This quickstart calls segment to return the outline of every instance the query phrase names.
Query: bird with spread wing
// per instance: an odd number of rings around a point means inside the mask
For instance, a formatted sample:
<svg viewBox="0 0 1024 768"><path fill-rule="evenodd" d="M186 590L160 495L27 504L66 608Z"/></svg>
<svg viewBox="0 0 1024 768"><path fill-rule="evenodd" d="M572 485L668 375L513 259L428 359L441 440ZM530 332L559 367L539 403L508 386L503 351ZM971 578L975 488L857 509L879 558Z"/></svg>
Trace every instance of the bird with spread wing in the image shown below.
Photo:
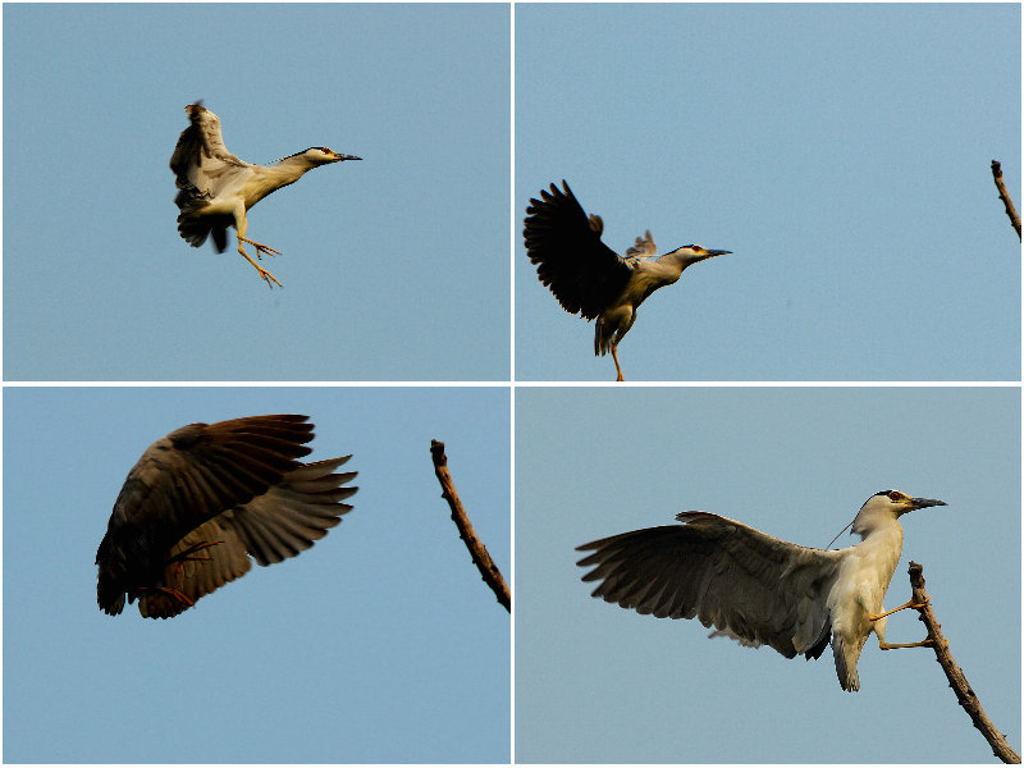
<svg viewBox="0 0 1024 768"><path fill-rule="evenodd" d="M594 345L595 355L611 353L619 382L624 380L617 354L618 345L634 323L639 305L657 289L675 283L687 267L712 257L732 253L725 250L710 250L694 244L685 245L659 256L649 230L627 250L626 257L621 257L601 241L603 222L600 216L586 214L567 183L563 180L561 189L551 183L550 190L541 190L540 199L532 198L526 210L524 237L528 257L536 267L539 280L548 287L565 311L596 321Z"/></svg>
<svg viewBox="0 0 1024 768"><path fill-rule="evenodd" d="M903 530L897 518L913 510L945 505L944 501L912 497L895 489L877 492L866 501L851 524L851 533L862 536L860 543L838 550L804 547L781 540L734 520L701 511L682 512L675 518L682 523L627 532L578 546L579 551L593 551L577 563L592 568L582 580L599 582L592 595L636 612L662 618L698 618L705 627L716 627L711 636L729 637L748 647L770 646L789 659L799 654L817 659L831 641L839 683L846 692L860 690L857 663L869 635L874 632L883 650L922 646L931 641L893 645L885 641L886 616L914 605L909 603L887 612L882 602L902 552Z"/></svg>
<svg viewBox="0 0 1024 768"><path fill-rule="evenodd" d="M176 430L152 444L132 468L118 496L97 553L99 608L113 616L123 611L126 595L129 604L138 599L142 617L170 618L193 606L198 599L246 573L251 567L250 557L263 567L300 554L329 532L352 507L344 501L358 491L348 484L357 473L335 471L351 457L347 456L308 463L297 461L309 453L314 426L301 415L271 415L240 418L211 424L195 423Z"/></svg>
<svg viewBox="0 0 1024 768"><path fill-rule="evenodd" d="M175 173L178 191L175 202L181 211L177 219L180 236L194 247L200 247L210 236L218 254L227 249L227 228L232 225L236 230L239 252L258 272L271 288L280 281L248 255L243 244L252 245L259 260L263 253L280 255L279 251L246 237L248 226L247 211L265 197L280 188L294 183L309 170L328 164L362 158L336 152L326 147L313 147L284 158L272 166L262 166L243 161L229 151L223 140L219 118L199 102L184 107L191 123L181 134L170 161L170 168Z"/></svg>

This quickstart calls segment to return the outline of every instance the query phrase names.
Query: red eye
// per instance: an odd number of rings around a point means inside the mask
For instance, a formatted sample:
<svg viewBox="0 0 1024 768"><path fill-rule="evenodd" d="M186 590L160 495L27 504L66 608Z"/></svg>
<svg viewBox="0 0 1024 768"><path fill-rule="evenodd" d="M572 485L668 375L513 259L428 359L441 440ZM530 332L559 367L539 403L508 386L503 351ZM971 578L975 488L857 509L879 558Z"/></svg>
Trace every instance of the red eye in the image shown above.
<svg viewBox="0 0 1024 768"><path fill-rule="evenodd" d="M902 498L902 494L896 491L891 491L888 495L892 501L898 501Z"/></svg>

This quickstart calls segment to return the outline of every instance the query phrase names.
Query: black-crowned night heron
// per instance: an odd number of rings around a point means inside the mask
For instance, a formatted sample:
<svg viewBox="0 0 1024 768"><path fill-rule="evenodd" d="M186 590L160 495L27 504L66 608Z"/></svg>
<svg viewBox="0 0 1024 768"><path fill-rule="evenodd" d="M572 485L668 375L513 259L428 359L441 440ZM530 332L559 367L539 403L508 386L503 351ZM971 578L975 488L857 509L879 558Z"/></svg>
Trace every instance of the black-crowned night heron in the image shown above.
<svg viewBox="0 0 1024 768"><path fill-rule="evenodd" d="M946 504L942 501L911 497L899 491L886 490L869 497L852 522L852 532L863 537L857 545L838 550L809 548L782 541L731 519L700 511L682 512L675 518L684 524L638 530L595 541L577 548L594 552L577 563L583 567L595 566L582 580L600 582L592 595L640 613L672 618L698 618L704 626L717 628L710 636L728 636L751 648L767 644L789 659L801 653L808 659L820 657L830 638L840 685L847 691L860 690L856 664L869 634L874 631L882 649L917 647L929 642L890 644L885 642L886 616L913 605L909 603L886 613L882 601L902 552L903 531L897 519L908 511Z"/></svg>
<svg viewBox="0 0 1024 768"><path fill-rule="evenodd" d="M265 566L299 554L338 523L351 506L342 502L357 491L356 487L342 487L356 476L355 472L334 473L350 456L304 464L296 460L309 453L314 426L300 415L273 415L242 418L211 424L196 423L180 428L152 444L131 470L119 494L97 554L99 607L112 616L122 612L126 593L129 604L138 598L142 617L170 618L192 606L198 599L246 573L251 567L249 556Z"/></svg>
<svg viewBox="0 0 1024 768"><path fill-rule="evenodd" d="M603 222L599 216L586 214L564 179L562 190L552 183L549 190L540 190L541 200L532 198L526 212L524 235L528 256L537 269L539 280L548 287L566 311L589 320L596 318L594 349L596 355L612 354L619 382L624 380L617 356L617 345L633 325L639 305L657 289L675 283L687 267L714 256L732 253L724 250L709 250L691 243L659 256L649 230L627 250L625 258L621 257L602 242Z"/></svg>
<svg viewBox="0 0 1024 768"><path fill-rule="evenodd" d="M170 161L170 167L177 177L178 193L174 201L181 210L177 220L180 235L194 247L200 247L210 235L218 254L227 248L227 227L234 226L237 232L238 252L254 267L271 288L282 283L250 257L244 247L244 242L254 246L258 260L262 253L279 254L275 249L247 238L247 210L276 190L295 182L308 171L321 165L362 158L336 152L326 147L313 147L282 159L275 165L267 167L245 162L228 151L222 137L220 119L199 102L185 107L191 125L182 132Z"/></svg>

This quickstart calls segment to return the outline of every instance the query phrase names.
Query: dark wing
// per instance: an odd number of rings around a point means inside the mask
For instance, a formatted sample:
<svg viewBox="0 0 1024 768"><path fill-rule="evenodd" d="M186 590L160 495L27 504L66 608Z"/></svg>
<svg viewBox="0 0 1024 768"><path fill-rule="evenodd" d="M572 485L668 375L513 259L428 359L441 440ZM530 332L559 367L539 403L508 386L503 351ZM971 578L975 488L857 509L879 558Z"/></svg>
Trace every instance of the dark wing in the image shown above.
<svg viewBox="0 0 1024 768"><path fill-rule="evenodd" d="M798 546L770 536L738 522L705 512L684 512L676 517L686 525L663 526L625 533L586 544L577 549L594 552L578 562L579 566L595 566L582 580L600 582L592 595L644 614L674 618L698 618L705 627L715 626L720 633L754 646L766 644L790 658L801 652L809 658L821 656L831 631L826 599L837 574L842 553Z"/></svg>
<svg viewBox="0 0 1024 768"><path fill-rule="evenodd" d="M233 216L200 216L202 209L228 185L237 181L240 174L248 173L251 166L227 150L222 137L220 119L198 102L187 107L191 124L181 134L170 161L170 167L176 176L178 192L175 201L181 212L178 218L179 234L194 246L200 246L213 230L217 250L222 252L226 245L226 227L234 223Z"/></svg>
<svg viewBox="0 0 1024 768"><path fill-rule="evenodd" d="M109 613L121 612L124 592L145 585L150 574L160 573L172 547L191 531L227 509L246 503L280 482L285 474L301 465L295 460L311 452L305 445L314 435L305 415L272 415L237 419L211 424L194 424L178 429L149 447L130 472L115 503L106 532L98 551L100 606Z"/></svg>
<svg viewBox="0 0 1024 768"><path fill-rule="evenodd" d="M627 263L599 239L603 228L600 217L586 215L564 179L561 190L553 183L549 190L540 190L541 200L531 199L526 211L524 237L528 256L537 269L538 277L552 292L566 311L591 319L597 317L621 295L629 282L632 272Z"/></svg>
<svg viewBox="0 0 1024 768"><path fill-rule="evenodd" d="M228 510L191 532L175 545L156 590L148 591L140 598L140 612L146 618L168 618L185 610L198 599L246 573L251 567L250 556L264 566L292 557L313 546L314 541L324 537L352 507L342 502L357 492L357 487L342 487L356 476L355 472L333 473L351 457L346 456L304 465L286 474L281 483L242 506Z"/></svg>

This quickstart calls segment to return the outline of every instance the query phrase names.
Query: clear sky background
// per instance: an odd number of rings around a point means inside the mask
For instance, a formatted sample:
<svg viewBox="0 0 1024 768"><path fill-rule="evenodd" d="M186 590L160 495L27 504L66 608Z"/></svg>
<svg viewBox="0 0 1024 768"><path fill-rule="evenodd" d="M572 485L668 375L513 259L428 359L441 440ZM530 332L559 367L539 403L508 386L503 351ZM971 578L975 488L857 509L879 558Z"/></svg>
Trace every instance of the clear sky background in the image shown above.
<svg viewBox="0 0 1024 768"><path fill-rule="evenodd" d="M476 529L504 574L509 575L509 478L508 391L494 388L40 389L7 388L4 397L4 762L177 763L401 763L506 762L509 758L509 616L482 582L440 496L428 448L433 437L445 441L452 475ZM150 442L187 423L275 412L307 413L317 425L311 460L354 453L347 466L359 472L354 508L328 536L292 561L253 570L170 621L142 620L135 605L113 619L96 608L94 557L114 500L128 471Z"/></svg>
<svg viewBox="0 0 1024 768"><path fill-rule="evenodd" d="M872 493L894 487L912 494L945 500L949 505L904 516L905 547L885 603L892 608L909 598L908 560L923 563L928 590L952 649L991 718L1015 746L1020 745L1020 411L1018 389L820 389L698 388L694 389L528 389L517 390L516 507L516 759L522 762L828 763L989 763L993 759L988 746L959 707L930 649L880 651L872 636L859 665L863 690L846 694L838 686L830 649L818 661L789 660L770 649L747 650L726 639L710 640L698 621L657 620L590 597L574 547L606 535L671 523L678 512L695 508L732 517L788 541L823 548ZM925 633L914 611L889 618L889 642L919 641ZM851 545L859 539L846 535L836 546Z"/></svg>
<svg viewBox="0 0 1024 768"><path fill-rule="evenodd" d="M179 380L507 380L509 340L509 293L509 9L504 5L289 4L8 5L4 7L5 357L6 379ZM312 170L295 185L273 194L251 211L249 236L283 252L267 264L285 286L272 292L235 251L217 255L209 243L195 250L177 235L174 179L167 165L179 134L188 125L183 106L201 98L221 118L227 147L244 160L264 165L310 146L326 146L365 159Z"/></svg>
<svg viewBox="0 0 1024 768"><path fill-rule="evenodd" d="M648 298L619 352L627 380L1015 380L1019 378L1020 247L992 182L989 161L1000 159L1012 195L1020 201L1020 9L1018 4L519 4L516 7L516 204L520 220L529 199L549 184L566 178L586 210L604 216L606 244L620 253L648 228L663 253L691 241L735 253L692 267L677 284ZM613 363L592 354L593 324L565 313L537 279L518 237L516 268L517 377L529 380L613 380Z"/></svg>

